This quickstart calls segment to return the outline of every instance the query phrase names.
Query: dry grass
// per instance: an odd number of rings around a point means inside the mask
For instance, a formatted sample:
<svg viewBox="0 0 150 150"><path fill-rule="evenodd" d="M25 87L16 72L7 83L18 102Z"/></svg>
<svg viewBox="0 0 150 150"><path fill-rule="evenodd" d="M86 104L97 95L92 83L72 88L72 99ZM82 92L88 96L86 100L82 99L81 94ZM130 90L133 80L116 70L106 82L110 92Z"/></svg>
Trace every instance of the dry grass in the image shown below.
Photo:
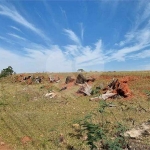
<svg viewBox="0 0 150 150"><path fill-rule="evenodd" d="M84 96L78 95L76 93L78 86L71 87L66 90L59 92L59 89L63 86L65 79L67 75L77 76L77 73L70 74L68 73L63 73L57 74L62 79L60 83L49 83L46 81L40 84L35 84L29 85L18 83L12 83L12 77L5 78L0 80L0 137L7 143L9 143L14 150L21 150L25 149L36 150L59 150L67 149L67 145L72 145L76 149L80 149L89 150L88 146L79 139L69 136L73 131L72 124L76 123L77 120L82 119L91 112L97 113L97 110L99 106L99 103L90 101L88 96ZM134 96L130 99L125 99L123 98L119 99L107 100L107 102L111 102L118 107L107 108L106 110L105 119L111 124L110 133L115 126L116 121L123 123L127 128L132 128L132 127L150 119L149 115L150 109L150 101L147 96L145 92L150 91L150 72L146 72L109 72L105 73L93 72L85 73L86 76L89 75L95 76L98 79L93 83L93 87L102 83L107 84L114 77L119 78L117 77L129 76L133 78L129 82L129 86ZM43 96L50 90L53 90L59 94L56 98L50 99ZM27 136L33 140L23 143L22 138ZM94 119L95 122L100 122L102 118L98 114ZM150 143L150 137L146 137L148 138L144 138L144 143ZM60 134L62 134L65 142L60 142L59 140ZM46 76L48 75L43 73L42 75Z"/></svg>

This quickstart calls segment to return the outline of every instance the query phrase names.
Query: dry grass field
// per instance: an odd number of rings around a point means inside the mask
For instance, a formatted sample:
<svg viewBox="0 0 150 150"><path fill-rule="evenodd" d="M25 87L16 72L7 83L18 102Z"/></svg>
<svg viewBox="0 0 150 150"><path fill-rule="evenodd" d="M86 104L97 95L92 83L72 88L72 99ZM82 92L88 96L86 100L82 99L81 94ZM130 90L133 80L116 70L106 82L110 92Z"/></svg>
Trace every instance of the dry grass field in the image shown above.
<svg viewBox="0 0 150 150"><path fill-rule="evenodd" d="M107 127L107 135L113 138L114 131L116 130L116 123L120 123L128 129L130 129L150 119L150 99L146 93L150 93L150 71L141 71L137 72L88 72L82 73L86 76L92 76L96 78L95 82L89 84L94 88L101 84L106 85L114 78L119 78L127 76L129 79L128 84L133 96L126 98L122 98L122 97L106 100L106 103L111 103L117 107L109 107L105 108L105 112L103 114L98 111L103 100L95 101L89 101L90 96L85 96L76 93L79 87L78 85L69 84L67 89L60 92L59 90L65 85L65 79L69 74L76 79L77 73L57 73L61 80L59 83L49 83L46 79L41 82L43 83L33 83L29 85L25 83L13 82L14 81L13 77L0 78L0 139L2 139L1 146L5 150L4 145L6 145L11 150L72 150L91 150L84 137L78 137L73 125L79 123L79 120L83 120L87 115L92 114L91 122L102 125L104 122ZM145 136L143 137L132 141L137 148L144 150L143 146L147 145L147 149L150 149L150 136ZM56 92L57 96L54 98L44 97L47 92L52 91ZM42 75L46 78L49 74L45 73L36 73L36 75Z"/></svg>

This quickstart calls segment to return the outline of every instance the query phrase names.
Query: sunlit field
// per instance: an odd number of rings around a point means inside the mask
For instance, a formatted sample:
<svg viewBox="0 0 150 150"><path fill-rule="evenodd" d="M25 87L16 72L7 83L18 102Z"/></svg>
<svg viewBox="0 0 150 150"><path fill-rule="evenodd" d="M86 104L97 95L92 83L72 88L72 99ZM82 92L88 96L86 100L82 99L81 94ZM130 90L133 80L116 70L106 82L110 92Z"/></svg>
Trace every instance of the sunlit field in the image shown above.
<svg viewBox="0 0 150 150"><path fill-rule="evenodd" d="M33 83L29 85L25 82L14 82L14 76L5 77L0 79L0 136L7 145L13 150L61 150L65 149L84 150L91 150L83 134L78 136L76 130L73 126L75 124L79 124L79 122L84 120L85 116L92 115L91 122L102 125L101 124L105 123L107 130L106 134L113 138L116 127L116 123L120 123L128 129L130 129L150 119L150 99L148 95L150 92L150 71L143 71L139 72L83 72L84 76L92 76L97 79L93 82L89 84L94 88L102 83L105 87L113 78L119 78L127 76L129 79L128 84L133 96L128 98L118 97L114 99L109 99L105 102L116 106L114 107L109 107L105 108L105 113L103 114L98 112L102 100L96 101L89 101L90 97L96 96L102 92L100 91L96 95L86 96L76 93L79 87L79 85L69 84L66 90L60 91L60 90L65 84L65 78L69 75L75 78L77 77L78 73L52 73L53 76L57 75L61 79L59 83L51 83L47 80L48 74L46 73L37 73L32 75L42 75L46 78L42 79L42 83ZM150 136L145 136L140 140L141 146L150 144ZM51 91L55 92L57 95L53 98L45 97L45 94Z"/></svg>

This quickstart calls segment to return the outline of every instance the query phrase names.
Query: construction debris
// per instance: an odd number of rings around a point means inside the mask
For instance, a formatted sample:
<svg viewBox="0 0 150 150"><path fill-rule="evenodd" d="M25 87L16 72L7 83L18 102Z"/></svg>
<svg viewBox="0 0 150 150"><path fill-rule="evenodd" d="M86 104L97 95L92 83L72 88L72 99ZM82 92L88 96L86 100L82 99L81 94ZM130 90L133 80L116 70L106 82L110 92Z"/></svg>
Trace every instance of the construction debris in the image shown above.
<svg viewBox="0 0 150 150"><path fill-rule="evenodd" d="M41 83L42 82L42 78L38 76L35 78L35 83Z"/></svg>
<svg viewBox="0 0 150 150"><path fill-rule="evenodd" d="M84 74L79 73L81 74L78 74L76 81L76 84L85 84L83 83L91 81L94 82L95 80L95 78L90 77L86 78L82 75Z"/></svg>
<svg viewBox="0 0 150 150"><path fill-rule="evenodd" d="M62 91L67 89L67 86L63 87L59 90Z"/></svg>
<svg viewBox="0 0 150 150"><path fill-rule="evenodd" d="M108 86L102 89L104 93L97 97L91 98L90 99L90 100L94 100L101 99L105 100L109 98L113 98L113 97L118 95L123 97L127 97L131 95L131 92L128 86L126 78L123 78L119 80L117 79L113 79L112 82L111 82L107 85Z"/></svg>
<svg viewBox="0 0 150 150"><path fill-rule="evenodd" d="M71 76L67 76L66 79L65 83L67 84L74 81L76 80L71 77Z"/></svg>
<svg viewBox="0 0 150 150"><path fill-rule="evenodd" d="M80 85L80 87L77 92L78 93L84 93L86 95L90 96L91 95L91 91L92 91L90 84L89 86L87 82L84 83L86 84Z"/></svg>
<svg viewBox="0 0 150 150"><path fill-rule="evenodd" d="M55 78L50 75L49 78L50 83L55 83L53 82L59 83L60 82L60 78L58 77L59 78Z"/></svg>
<svg viewBox="0 0 150 150"><path fill-rule="evenodd" d="M150 120L149 120L146 122L141 124L141 125L134 128L130 130L125 132L124 136L129 136L131 138L139 138L141 136L148 136L149 135L150 137Z"/></svg>
<svg viewBox="0 0 150 150"><path fill-rule="evenodd" d="M118 94L116 93L111 93L113 92L108 90L105 94L101 94L100 96L92 98L90 98L91 102L93 100L101 99L105 100L114 96Z"/></svg>
<svg viewBox="0 0 150 150"><path fill-rule="evenodd" d="M47 93L46 92L45 97L54 98L57 94L53 92L49 92L51 93Z"/></svg>

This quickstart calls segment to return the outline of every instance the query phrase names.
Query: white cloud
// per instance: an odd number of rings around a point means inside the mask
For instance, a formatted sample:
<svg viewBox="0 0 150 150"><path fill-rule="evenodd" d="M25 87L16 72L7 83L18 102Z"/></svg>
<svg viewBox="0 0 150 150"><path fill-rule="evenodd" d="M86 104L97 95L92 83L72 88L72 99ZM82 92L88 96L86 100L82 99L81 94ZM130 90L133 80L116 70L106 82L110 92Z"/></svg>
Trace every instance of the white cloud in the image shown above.
<svg viewBox="0 0 150 150"><path fill-rule="evenodd" d="M68 72L76 71L76 69L75 71L73 67L72 69L72 62L71 60L67 60L64 54L63 54L61 49L56 45L55 45L51 47L51 51L48 54L48 58L46 62L46 70L52 72L66 72L70 71Z"/></svg>
<svg viewBox="0 0 150 150"><path fill-rule="evenodd" d="M138 59L142 58L142 55L140 58L139 54L143 54L143 57L145 57L146 52L148 55L148 52L146 51L142 53L137 54L138 52L143 50L144 49L149 47L150 45L150 12L149 14L150 8L150 3L141 3L138 5L142 6L137 9L137 14L136 18L137 18L134 26L130 31L125 34L125 39L124 41L120 41L118 44L114 44L117 46L121 46L122 48L117 49L119 50L114 50L108 59L108 57L107 56L107 61L109 62L113 60L121 61L125 61L127 57L128 58L132 58L133 56L137 56ZM146 56L149 57L149 55Z"/></svg>
<svg viewBox="0 0 150 150"><path fill-rule="evenodd" d="M134 55L131 53L136 52L137 52L146 47L147 47L147 45L139 44L135 44L134 46L126 47L123 48L118 50L119 51L113 51L111 55L108 57L107 55L105 58L106 62L109 62L114 60L121 61L125 61L126 57L130 57L131 56L130 55ZM130 56L126 56L128 55L129 55Z"/></svg>
<svg viewBox="0 0 150 150"><path fill-rule="evenodd" d="M0 48L0 54L1 52L0 59L2 63L0 65L0 70L1 70L8 67L8 66L12 66L15 72L19 73L20 72L24 72L29 71L27 72L32 72L32 70L30 68L31 64L30 66L30 59L13 53L13 52Z"/></svg>
<svg viewBox="0 0 150 150"><path fill-rule="evenodd" d="M81 33L81 38L83 41L84 34L84 30L83 23L80 23Z"/></svg>
<svg viewBox="0 0 150 150"><path fill-rule="evenodd" d="M104 63L102 51L102 45L101 40L100 40L96 43L94 49L89 46L82 47L77 45L69 45L63 48L71 52L71 49L74 48L74 53L72 53L72 58L68 57L68 54L70 57L70 53L64 53L62 49L57 45L51 45L51 46L47 48L41 45L35 44L33 43L31 49L31 45L27 48L21 49L25 52L24 55L15 54L14 52L7 49L0 48L0 54L1 52L0 58L1 62L0 67L1 70L6 67L11 65L17 73L24 72L40 72L44 71L49 72L68 72L76 71L76 69L80 68L84 68L84 67L89 70L92 70L91 66L98 65L105 65L102 63ZM82 51L82 53L79 52Z"/></svg>
<svg viewBox="0 0 150 150"><path fill-rule="evenodd" d="M70 56L70 55L74 57L78 56L80 53L79 46L77 45L66 45L68 46L64 46L65 51L66 55Z"/></svg>
<svg viewBox="0 0 150 150"><path fill-rule="evenodd" d="M12 28L20 32L22 32L20 29L14 26L9 26Z"/></svg>
<svg viewBox="0 0 150 150"><path fill-rule="evenodd" d="M93 48L89 46L87 46L83 47L80 43L80 41L78 37L76 35L72 30L68 30L66 29L63 31L67 32L68 35L70 39L76 43L76 45L70 45L64 46L66 56L68 56L68 59L74 61L74 63L76 67L76 68L87 67L87 68L91 66L100 64L104 64L104 56L102 48L102 41L100 40L99 39L97 43L95 43L95 47Z"/></svg>
<svg viewBox="0 0 150 150"><path fill-rule="evenodd" d="M73 31L68 29L64 29L64 31L72 41L74 41L77 45L81 45L81 44L80 40L77 36Z"/></svg>
<svg viewBox="0 0 150 150"><path fill-rule="evenodd" d="M60 9L62 13L63 19L67 27L69 27L68 23L68 19L66 13L66 11L61 8L63 7L60 7Z"/></svg>
<svg viewBox="0 0 150 150"><path fill-rule="evenodd" d="M0 54L1 52L0 58L1 62L4 62L0 64L0 70L1 70L9 66L12 66L15 72L19 73L28 72L40 72L44 71L48 72L64 72L73 71L72 64L71 64L72 62L71 61L67 61L64 55L58 46L54 46L50 47L52 48L39 50L35 49L30 49L26 48L23 50L27 52L26 53L24 56L22 55L15 54L13 51L5 50L7 49L0 48Z"/></svg>
<svg viewBox="0 0 150 150"><path fill-rule="evenodd" d="M7 49L0 48L0 59L2 63L0 65L0 70L8 66L12 65L12 66L16 72L40 72L45 71L56 72L60 72L75 71L80 68L85 68L92 71L93 66L97 66L97 69L99 69L98 66L102 66L104 69L104 65L108 62L115 61L124 61L129 58L132 59L136 57L137 59L146 58L150 57L150 53L147 46L150 46L150 23L148 22L150 15L148 12L149 8L147 6L145 10L141 16L143 17L137 19L136 26L124 35L125 39L121 41L115 46L118 46L117 49L104 50L101 38L93 46L89 45L83 46L80 39L83 39L84 35L84 31L83 24L81 23L80 34L80 38L79 38L75 32L70 29L63 29L63 31L74 43L71 45L66 45L62 47L55 45L51 45L48 47L34 43L28 41L26 48L20 50L25 51L25 54L21 56ZM18 13L16 9L11 7L9 8L5 6L0 5L0 14L6 16L28 28L35 32L41 36L44 36L43 32L30 23ZM12 33L8 33L9 35L19 39L25 40L24 38ZM18 31L21 30L13 26L10 27ZM139 28L144 21L145 23L142 28ZM5 40L5 37L0 36L0 39ZM143 49L147 49L144 52Z"/></svg>
<svg viewBox="0 0 150 150"><path fill-rule="evenodd" d="M102 49L102 42L100 39L95 45L94 49L89 46L84 46L86 47L75 45L69 45L65 47L66 52L67 50L67 55L71 55L72 56L71 58L74 62L76 66L76 68L87 67L87 68L91 66L100 64L104 64L104 55Z"/></svg>
<svg viewBox="0 0 150 150"><path fill-rule="evenodd" d="M7 39L5 38L1 36L0 35L0 39L5 40Z"/></svg>
<svg viewBox="0 0 150 150"><path fill-rule="evenodd" d="M16 38L26 41L26 39L18 35L11 33L6 33L9 35Z"/></svg>
<svg viewBox="0 0 150 150"><path fill-rule="evenodd" d="M138 59L141 58L139 59L143 58L141 59L150 57L150 49L147 50L144 50L141 52L130 56L130 58L134 59Z"/></svg>
<svg viewBox="0 0 150 150"><path fill-rule="evenodd" d="M132 23L134 24L132 29L130 31L126 33L124 37L125 37L125 40L121 41L117 44L116 45L122 46L126 46L124 45L129 44L137 42L142 43L146 42L147 38L149 38L150 32L150 12L149 14L150 10L150 2L146 3L148 2L139 2L139 6L136 12L137 13L136 16L136 20ZM144 27L141 27L142 26Z"/></svg>
<svg viewBox="0 0 150 150"><path fill-rule="evenodd" d="M0 5L0 15L2 15L6 16L22 25L27 28L33 31L39 35L40 36L46 39L47 40L49 40L49 38L45 35L44 34L41 30L37 28L32 24L26 20L23 16L20 15L14 7L10 5L9 7L2 5Z"/></svg>
<svg viewBox="0 0 150 150"><path fill-rule="evenodd" d="M14 44L14 42L7 38L0 36L0 39L4 41L9 43L10 44Z"/></svg>

